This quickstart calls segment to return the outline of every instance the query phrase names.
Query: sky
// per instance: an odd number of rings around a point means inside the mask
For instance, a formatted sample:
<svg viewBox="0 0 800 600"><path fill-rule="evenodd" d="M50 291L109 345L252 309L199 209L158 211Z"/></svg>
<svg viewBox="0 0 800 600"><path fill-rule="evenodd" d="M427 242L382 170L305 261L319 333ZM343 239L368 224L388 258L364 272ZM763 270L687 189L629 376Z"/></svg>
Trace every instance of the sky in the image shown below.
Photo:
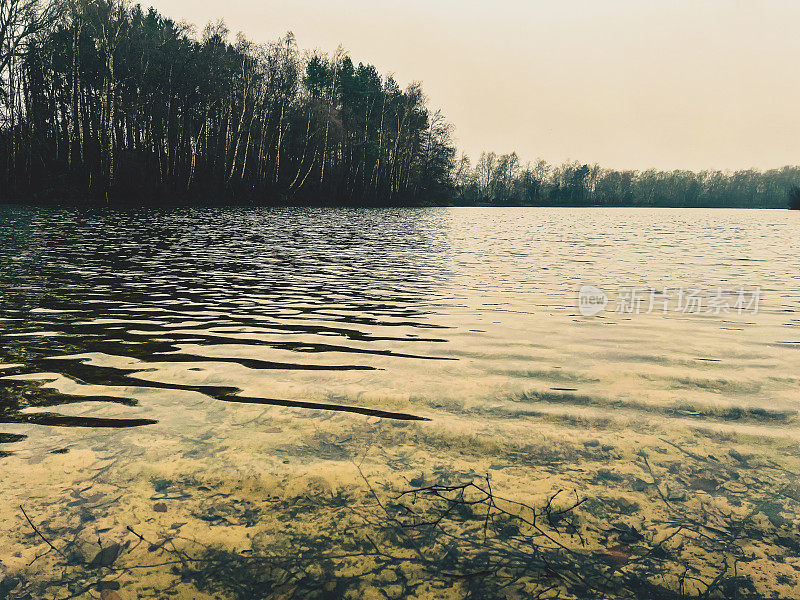
<svg viewBox="0 0 800 600"><path fill-rule="evenodd" d="M569 159L620 169L762 169L800 163L800 2L794 0L305 0L143 0L171 18L193 22L199 29L211 19L223 18L232 32L242 31L253 41L268 42L291 30L302 48L332 52L341 43L355 62L373 63L383 74L391 73L401 85L420 80L433 108L440 108L454 126L458 146L475 161L482 150L518 153L523 161L541 158L553 163Z"/></svg>

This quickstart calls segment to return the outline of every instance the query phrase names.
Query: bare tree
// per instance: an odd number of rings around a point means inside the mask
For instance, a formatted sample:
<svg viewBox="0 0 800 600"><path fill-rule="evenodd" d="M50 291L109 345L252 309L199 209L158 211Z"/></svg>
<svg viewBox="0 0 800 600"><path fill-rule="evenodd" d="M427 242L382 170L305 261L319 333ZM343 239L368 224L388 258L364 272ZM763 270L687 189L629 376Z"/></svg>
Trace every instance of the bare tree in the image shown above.
<svg viewBox="0 0 800 600"><path fill-rule="evenodd" d="M14 58L21 55L25 51L26 45L29 39L52 24L61 12L61 3L38 0L3 0L0 4L0 74L6 75Z"/></svg>

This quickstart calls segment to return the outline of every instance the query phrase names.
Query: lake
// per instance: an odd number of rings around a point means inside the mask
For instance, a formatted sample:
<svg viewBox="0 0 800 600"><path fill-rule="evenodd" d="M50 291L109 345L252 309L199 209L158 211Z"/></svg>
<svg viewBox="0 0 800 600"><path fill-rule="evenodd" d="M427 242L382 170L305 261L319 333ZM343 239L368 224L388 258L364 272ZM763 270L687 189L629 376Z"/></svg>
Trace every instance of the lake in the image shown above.
<svg viewBox="0 0 800 600"><path fill-rule="evenodd" d="M374 209L170 209L139 211L11 208L0 207L0 511L0 598L49 597L307 598L618 597L800 597L800 431L800 213L774 210L472 208Z"/></svg>

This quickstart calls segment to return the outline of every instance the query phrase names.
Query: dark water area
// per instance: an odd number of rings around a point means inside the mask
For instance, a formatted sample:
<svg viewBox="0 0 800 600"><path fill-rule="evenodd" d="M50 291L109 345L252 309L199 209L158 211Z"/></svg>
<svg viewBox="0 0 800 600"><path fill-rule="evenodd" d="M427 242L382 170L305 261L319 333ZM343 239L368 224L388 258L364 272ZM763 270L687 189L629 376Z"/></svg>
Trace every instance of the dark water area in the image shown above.
<svg viewBox="0 0 800 600"><path fill-rule="evenodd" d="M4 209L2 216L2 243L0 250L4 342L0 362L21 365L5 369L6 376L54 371L84 384L104 386L139 386L196 391L220 400L326 408L327 404L240 396L236 387L190 385L168 382L146 382L134 376L138 370L88 364L74 355L93 353L126 357L143 362L202 362L205 358L179 351L184 341L203 347L235 343L285 350L298 358L290 363L235 356L215 359L257 369L340 371L376 369L368 364L307 364L303 354L318 353L394 356L422 360L453 360L446 357L414 355L414 342L440 342L422 304L435 296L437 273L433 260L447 245L433 215L405 221L401 211L375 211L354 223L358 211L311 211L183 210L125 213ZM72 402L135 403L132 399L110 396L72 397L25 382L5 382L2 389L3 420L62 426L121 427L148 424L148 419L82 419L49 414L23 415L18 411L26 406L51 407ZM266 325L279 336L277 340L235 339L206 329L211 325L228 330ZM418 417L373 409L332 405L328 408L403 419ZM421 331L397 336L371 334L372 325ZM307 334L327 337L331 343L280 340L284 337ZM378 346L385 341L397 342L404 350L385 350ZM351 340L365 345L358 348L347 346ZM182 334L169 331L179 322Z"/></svg>

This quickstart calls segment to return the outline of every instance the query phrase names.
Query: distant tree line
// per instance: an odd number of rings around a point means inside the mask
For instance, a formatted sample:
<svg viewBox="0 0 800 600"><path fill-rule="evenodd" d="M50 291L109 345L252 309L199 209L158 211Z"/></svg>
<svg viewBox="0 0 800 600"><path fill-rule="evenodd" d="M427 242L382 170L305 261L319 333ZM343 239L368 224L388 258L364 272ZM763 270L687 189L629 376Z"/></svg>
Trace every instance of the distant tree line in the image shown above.
<svg viewBox="0 0 800 600"><path fill-rule="evenodd" d="M192 202L227 202L382 205L391 204L538 205L573 206L694 206L785 207L789 190L800 181L800 168L791 167L765 172L616 171L579 163L551 166L546 163L522 164L516 154L483 153L474 168L467 157L457 160L451 127L440 112L430 110L418 82L402 89L391 76L383 76L371 65L353 62L341 48L331 56L299 50L291 33L270 44L255 44L239 34L233 40L223 22L208 24L198 36L191 27L122 0L0 0L0 199L93 201L137 205L177 198Z"/></svg>
<svg viewBox="0 0 800 600"><path fill-rule="evenodd" d="M721 207L760 208L785 208L789 195L800 208L800 189L795 187L800 180L800 167L786 167L766 171L748 170L725 172L712 170L696 172L682 170L670 171L647 170L643 171L604 169L597 165L569 162L556 166L541 161L523 164L515 153L502 155L483 153L474 168L466 156L459 161L455 175L458 193L457 203L506 206L523 205L570 206Z"/></svg>
<svg viewBox="0 0 800 600"><path fill-rule="evenodd" d="M790 209L795 210L800 210L800 187L793 187L790 192L789 197L789 204Z"/></svg>

